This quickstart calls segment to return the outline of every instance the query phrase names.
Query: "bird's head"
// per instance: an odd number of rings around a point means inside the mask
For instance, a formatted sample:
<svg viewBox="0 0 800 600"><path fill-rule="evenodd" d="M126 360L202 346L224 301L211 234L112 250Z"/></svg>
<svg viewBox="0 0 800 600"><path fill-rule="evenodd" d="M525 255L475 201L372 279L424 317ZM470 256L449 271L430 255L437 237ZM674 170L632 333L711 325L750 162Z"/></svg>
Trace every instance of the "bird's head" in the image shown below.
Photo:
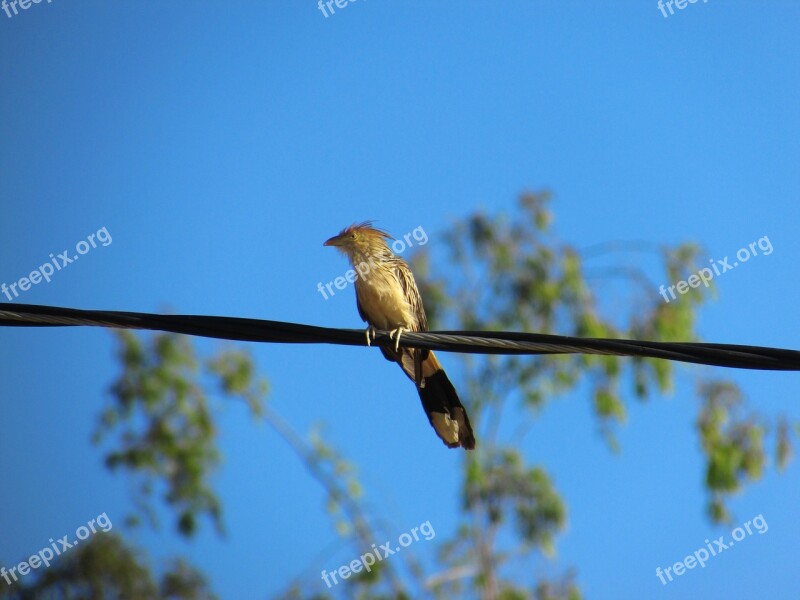
<svg viewBox="0 0 800 600"><path fill-rule="evenodd" d="M324 242L323 246L331 246L335 247L346 254L350 257L368 255L382 249L389 248L385 239L394 239L387 233L372 226L372 222L366 222L352 225L344 229L337 235Z"/></svg>

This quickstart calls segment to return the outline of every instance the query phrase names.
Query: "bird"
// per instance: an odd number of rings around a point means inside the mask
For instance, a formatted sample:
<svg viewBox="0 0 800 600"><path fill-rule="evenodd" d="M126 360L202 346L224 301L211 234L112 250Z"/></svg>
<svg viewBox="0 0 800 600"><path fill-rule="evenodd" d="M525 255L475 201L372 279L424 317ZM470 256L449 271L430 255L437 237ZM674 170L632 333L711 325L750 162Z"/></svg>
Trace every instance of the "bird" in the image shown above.
<svg viewBox="0 0 800 600"><path fill-rule="evenodd" d="M390 339L395 341L394 347L380 346L383 356L389 361L398 363L404 372L415 384L424 410L431 425L438 436L448 448L475 449L476 440L466 410L453 386L432 350L399 347L400 337L404 331L423 332L429 329L421 297L412 272L407 263L392 252L386 240L394 239L390 234L373 226L373 222L365 221L345 228L337 235L325 241L323 245L334 247L345 254L356 271L355 288L357 307L360 316L368 325L366 332L367 345L371 345L376 330L390 331Z"/></svg>

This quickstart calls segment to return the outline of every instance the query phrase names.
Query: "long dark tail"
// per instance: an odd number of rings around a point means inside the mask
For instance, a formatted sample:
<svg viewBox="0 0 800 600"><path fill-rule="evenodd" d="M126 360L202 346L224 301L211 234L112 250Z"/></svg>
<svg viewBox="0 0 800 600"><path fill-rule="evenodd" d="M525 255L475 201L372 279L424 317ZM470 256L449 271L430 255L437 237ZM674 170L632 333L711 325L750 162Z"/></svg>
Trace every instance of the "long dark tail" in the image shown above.
<svg viewBox="0 0 800 600"><path fill-rule="evenodd" d="M433 353L431 351L423 363L424 387L417 387L423 407L430 423L442 441L450 448L462 447L468 450L474 449L476 442L466 410L462 404L455 389Z"/></svg>
<svg viewBox="0 0 800 600"><path fill-rule="evenodd" d="M476 442L466 410L462 404L454 387L432 351L402 348L398 352L389 347L380 347L387 360L398 363L409 378L415 382L424 410L432 427L443 442L450 448L462 447L468 450L474 449Z"/></svg>
<svg viewBox="0 0 800 600"><path fill-rule="evenodd" d="M476 442L466 410L461 403L452 384L443 370L439 369L434 375L425 378L425 386L418 389L422 404L430 423L442 441L450 448L462 447L468 450L474 449Z"/></svg>

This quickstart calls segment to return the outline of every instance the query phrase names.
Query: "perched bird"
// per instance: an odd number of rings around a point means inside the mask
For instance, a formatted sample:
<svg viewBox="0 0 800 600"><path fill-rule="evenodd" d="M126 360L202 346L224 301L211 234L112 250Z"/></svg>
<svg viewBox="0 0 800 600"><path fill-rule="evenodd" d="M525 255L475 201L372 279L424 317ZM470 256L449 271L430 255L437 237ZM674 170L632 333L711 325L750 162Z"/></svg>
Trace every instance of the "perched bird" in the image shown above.
<svg viewBox="0 0 800 600"><path fill-rule="evenodd" d="M354 284L359 314L369 325L366 333L368 346L376 329L390 331L390 337L395 339L395 347L380 347L386 360L398 363L409 378L414 381L428 419L439 437L450 448L462 447L469 450L475 448L475 438L464 406L433 352L427 349L399 348L402 331L428 331L428 324L421 298L413 274L405 261L393 253L385 239L395 239L384 231L374 228L370 222L351 225L322 244L335 247L344 253L358 273Z"/></svg>

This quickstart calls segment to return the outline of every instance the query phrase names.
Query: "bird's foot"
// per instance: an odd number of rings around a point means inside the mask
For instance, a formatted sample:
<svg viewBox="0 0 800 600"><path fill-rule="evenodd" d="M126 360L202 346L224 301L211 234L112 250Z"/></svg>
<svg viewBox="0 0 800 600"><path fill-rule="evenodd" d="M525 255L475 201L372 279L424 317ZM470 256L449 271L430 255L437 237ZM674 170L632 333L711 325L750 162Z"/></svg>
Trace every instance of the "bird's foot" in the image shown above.
<svg viewBox="0 0 800 600"><path fill-rule="evenodd" d="M367 346L371 346L371 341L375 340L376 334L376 329L371 325L369 325L365 332L366 336L366 342Z"/></svg>
<svg viewBox="0 0 800 600"><path fill-rule="evenodd" d="M409 329L401 326L389 332L389 337L391 341L396 334L395 345L395 351L399 351L399 345L401 334L405 331L409 331Z"/></svg>

